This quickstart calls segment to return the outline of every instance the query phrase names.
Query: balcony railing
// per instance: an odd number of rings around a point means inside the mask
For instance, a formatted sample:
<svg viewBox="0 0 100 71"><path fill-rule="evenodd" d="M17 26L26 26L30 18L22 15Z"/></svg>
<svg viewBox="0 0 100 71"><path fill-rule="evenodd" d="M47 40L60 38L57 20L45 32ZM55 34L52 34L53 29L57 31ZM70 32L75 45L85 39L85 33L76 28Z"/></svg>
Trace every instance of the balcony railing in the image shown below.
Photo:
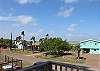
<svg viewBox="0 0 100 71"><path fill-rule="evenodd" d="M20 70L17 71L92 71L94 70L89 70L88 67L76 65L68 64L57 62L48 61L46 62L38 62L33 65L29 67L24 68Z"/></svg>
<svg viewBox="0 0 100 71"><path fill-rule="evenodd" d="M15 58L4 55L0 55L0 71L14 71L18 69L22 69L22 60L15 59Z"/></svg>

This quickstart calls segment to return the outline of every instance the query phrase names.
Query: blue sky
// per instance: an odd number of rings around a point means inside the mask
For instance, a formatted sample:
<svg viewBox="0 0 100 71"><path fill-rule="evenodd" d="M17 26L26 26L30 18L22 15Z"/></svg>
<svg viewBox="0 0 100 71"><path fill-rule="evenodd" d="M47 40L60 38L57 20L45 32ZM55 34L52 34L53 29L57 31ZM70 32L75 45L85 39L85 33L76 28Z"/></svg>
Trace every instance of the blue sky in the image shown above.
<svg viewBox="0 0 100 71"><path fill-rule="evenodd" d="M45 36L47 33L51 35L49 36L56 37L62 37L63 39L74 40L92 39L100 39L100 28L99 30L100 24L100 0L0 0L0 37L10 38L10 33L12 32L15 40L16 35L17 36L21 34L20 33L23 29L25 32L25 37L28 41L31 37L32 36L36 36L37 40L38 39Z"/></svg>

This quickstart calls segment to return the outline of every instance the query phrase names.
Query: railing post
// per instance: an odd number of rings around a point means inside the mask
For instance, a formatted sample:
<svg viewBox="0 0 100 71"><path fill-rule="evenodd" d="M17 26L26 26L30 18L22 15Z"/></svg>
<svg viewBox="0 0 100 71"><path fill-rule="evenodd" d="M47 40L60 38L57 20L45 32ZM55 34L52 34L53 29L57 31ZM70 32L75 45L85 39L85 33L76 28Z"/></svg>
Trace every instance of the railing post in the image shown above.
<svg viewBox="0 0 100 71"><path fill-rule="evenodd" d="M7 59L7 58L6 54L5 57L5 63Z"/></svg>
<svg viewBox="0 0 100 71"><path fill-rule="evenodd" d="M50 61L47 66L48 66L48 71L52 71L52 63Z"/></svg>
<svg viewBox="0 0 100 71"><path fill-rule="evenodd" d="M79 71L79 68L76 70Z"/></svg>
<svg viewBox="0 0 100 71"><path fill-rule="evenodd" d="M4 65L0 64L0 71L2 71L2 66Z"/></svg>
<svg viewBox="0 0 100 71"><path fill-rule="evenodd" d="M12 71L13 69L13 56L12 58Z"/></svg>
<svg viewBox="0 0 100 71"><path fill-rule="evenodd" d="M48 65L44 65L43 71L48 71L47 66Z"/></svg>
<svg viewBox="0 0 100 71"><path fill-rule="evenodd" d="M79 71L79 67L77 67L77 71Z"/></svg>
<svg viewBox="0 0 100 71"><path fill-rule="evenodd" d="M65 71L67 71L67 67L65 67Z"/></svg>
<svg viewBox="0 0 100 71"><path fill-rule="evenodd" d="M20 60L21 62L21 70L22 68L22 60Z"/></svg>
<svg viewBox="0 0 100 71"><path fill-rule="evenodd" d="M57 71L57 65L55 65L55 71Z"/></svg>
<svg viewBox="0 0 100 71"><path fill-rule="evenodd" d="M7 56L8 57L8 61L6 62L9 62L9 57Z"/></svg>
<svg viewBox="0 0 100 71"><path fill-rule="evenodd" d="M60 71L62 71L62 66L60 66Z"/></svg>
<svg viewBox="0 0 100 71"><path fill-rule="evenodd" d="M73 68L71 66L71 71L73 71Z"/></svg>

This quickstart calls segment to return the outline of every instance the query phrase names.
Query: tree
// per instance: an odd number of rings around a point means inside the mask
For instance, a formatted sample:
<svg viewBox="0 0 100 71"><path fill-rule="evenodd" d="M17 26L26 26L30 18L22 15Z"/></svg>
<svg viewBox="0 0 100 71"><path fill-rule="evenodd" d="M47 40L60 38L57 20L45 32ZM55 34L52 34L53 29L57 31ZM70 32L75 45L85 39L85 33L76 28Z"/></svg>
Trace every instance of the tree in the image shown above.
<svg viewBox="0 0 100 71"><path fill-rule="evenodd" d="M1 38L0 41L1 46L6 48L7 47L11 47L11 41L12 40L8 39Z"/></svg>
<svg viewBox="0 0 100 71"><path fill-rule="evenodd" d="M80 57L80 50L81 52L80 45L78 44L74 44L76 45L72 45L72 50L77 53L77 59L81 58Z"/></svg>
<svg viewBox="0 0 100 71"><path fill-rule="evenodd" d="M22 37L23 35L23 41L24 39L25 34L23 30L21 33Z"/></svg>
<svg viewBox="0 0 100 71"><path fill-rule="evenodd" d="M1 39L1 43L3 44L3 36Z"/></svg>
<svg viewBox="0 0 100 71"><path fill-rule="evenodd" d="M46 39L50 38L49 37L49 34L46 34L45 40Z"/></svg>
<svg viewBox="0 0 100 71"><path fill-rule="evenodd" d="M32 44L34 40L34 44L36 41L34 36L32 36L31 40L33 40L29 43L31 43L31 48L33 52L33 49Z"/></svg>
<svg viewBox="0 0 100 71"><path fill-rule="evenodd" d="M44 38L42 38L40 39L39 40L40 43L44 41Z"/></svg>
<svg viewBox="0 0 100 71"><path fill-rule="evenodd" d="M20 36L18 36L18 40L21 41L22 37Z"/></svg>
<svg viewBox="0 0 100 71"><path fill-rule="evenodd" d="M35 44L36 41L34 36L32 36L31 40L35 41L34 42Z"/></svg>
<svg viewBox="0 0 100 71"><path fill-rule="evenodd" d="M80 51L81 51L79 43L78 45L77 43L76 48L78 57L77 57L79 60L80 56Z"/></svg>
<svg viewBox="0 0 100 71"><path fill-rule="evenodd" d="M50 54L60 55L61 54L65 52L63 51L69 51L71 48L69 43L65 41L64 41L60 38L51 38L49 39L44 39L44 41L40 43L40 51L49 51Z"/></svg>
<svg viewBox="0 0 100 71"><path fill-rule="evenodd" d="M20 42L22 38L23 37L20 36L16 37L16 42Z"/></svg>
<svg viewBox="0 0 100 71"><path fill-rule="evenodd" d="M80 48L79 44L73 44L75 45L70 45L72 46L72 50L76 52L79 50L80 50Z"/></svg>

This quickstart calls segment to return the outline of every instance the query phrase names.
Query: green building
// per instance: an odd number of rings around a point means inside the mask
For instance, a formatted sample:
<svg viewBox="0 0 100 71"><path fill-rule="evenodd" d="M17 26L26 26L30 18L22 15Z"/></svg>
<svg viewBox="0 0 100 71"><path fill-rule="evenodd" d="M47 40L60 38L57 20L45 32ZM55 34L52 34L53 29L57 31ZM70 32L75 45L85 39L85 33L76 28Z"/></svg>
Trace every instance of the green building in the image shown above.
<svg viewBox="0 0 100 71"><path fill-rule="evenodd" d="M80 42L80 48L83 49L84 52L92 54L100 54L100 41L89 39L90 40L85 40Z"/></svg>

